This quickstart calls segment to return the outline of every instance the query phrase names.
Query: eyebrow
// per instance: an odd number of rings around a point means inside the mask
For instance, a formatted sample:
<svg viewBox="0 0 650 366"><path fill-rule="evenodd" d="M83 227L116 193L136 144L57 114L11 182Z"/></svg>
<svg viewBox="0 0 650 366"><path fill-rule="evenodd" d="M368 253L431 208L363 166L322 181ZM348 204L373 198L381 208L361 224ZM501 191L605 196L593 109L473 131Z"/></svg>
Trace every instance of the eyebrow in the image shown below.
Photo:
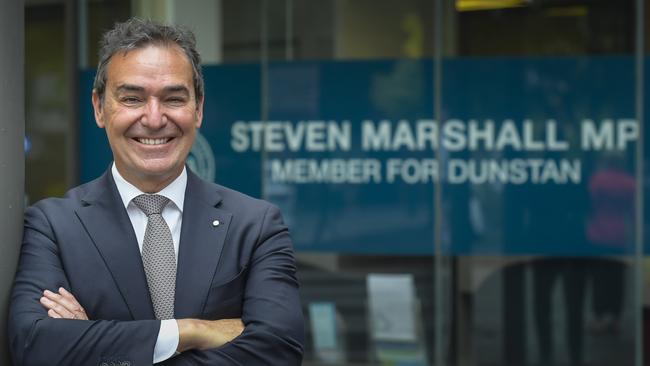
<svg viewBox="0 0 650 366"><path fill-rule="evenodd" d="M140 92L144 91L144 87L139 86L131 84L121 84L115 89L116 93L123 92Z"/></svg>
<svg viewBox="0 0 650 366"><path fill-rule="evenodd" d="M141 86L132 84L121 84L115 89L116 93L125 92L144 92L145 88ZM166 93L177 93L179 92L184 94L189 95L190 93L187 87L183 85L180 84L176 85L172 85L164 87L163 90Z"/></svg>
<svg viewBox="0 0 650 366"><path fill-rule="evenodd" d="M176 93L178 92L183 93L188 95L190 94L188 89L186 86L182 85L171 85L173 86L168 86L163 89L165 92L170 93Z"/></svg>

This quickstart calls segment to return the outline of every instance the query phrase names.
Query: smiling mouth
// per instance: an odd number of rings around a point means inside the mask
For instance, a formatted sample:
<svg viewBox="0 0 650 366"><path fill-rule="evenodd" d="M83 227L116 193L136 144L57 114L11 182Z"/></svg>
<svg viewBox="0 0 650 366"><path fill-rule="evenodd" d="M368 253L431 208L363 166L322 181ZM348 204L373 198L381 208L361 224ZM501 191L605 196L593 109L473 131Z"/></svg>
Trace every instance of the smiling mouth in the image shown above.
<svg viewBox="0 0 650 366"><path fill-rule="evenodd" d="M162 145L167 143L173 139L171 138L155 138L157 139L149 138L134 138L137 142L142 143L141 144L154 146L157 145Z"/></svg>

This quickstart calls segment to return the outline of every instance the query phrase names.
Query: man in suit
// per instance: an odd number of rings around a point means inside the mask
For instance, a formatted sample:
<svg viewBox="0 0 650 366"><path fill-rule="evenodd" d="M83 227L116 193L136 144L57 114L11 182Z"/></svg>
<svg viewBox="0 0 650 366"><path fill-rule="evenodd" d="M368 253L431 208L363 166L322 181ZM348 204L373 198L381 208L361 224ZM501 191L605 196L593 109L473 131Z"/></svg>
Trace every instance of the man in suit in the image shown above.
<svg viewBox="0 0 650 366"><path fill-rule="evenodd" d="M130 366L149 365L299 365L302 358L303 322L291 240L276 206L202 180L186 169L185 161L202 121L203 81L193 34L183 28L134 19L117 25L104 35L92 98L97 126L105 128L115 161L100 178L69 191L64 198L43 200L26 210L23 245L11 301L9 325L10 345L15 365L66 365Z"/></svg>

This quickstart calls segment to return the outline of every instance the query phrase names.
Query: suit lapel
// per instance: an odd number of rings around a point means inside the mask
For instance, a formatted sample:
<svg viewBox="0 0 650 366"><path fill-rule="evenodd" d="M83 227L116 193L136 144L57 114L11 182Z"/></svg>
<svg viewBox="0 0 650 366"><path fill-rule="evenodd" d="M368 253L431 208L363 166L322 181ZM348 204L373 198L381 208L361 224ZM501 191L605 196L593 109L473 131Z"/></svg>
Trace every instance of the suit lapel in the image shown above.
<svg viewBox="0 0 650 366"><path fill-rule="evenodd" d="M155 318L136 237L131 223L118 192L109 169L105 174L96 181L82 201L84 206L77 210L77 215L86 229L106 264L131 312L133 319L151 319Z"/></svg>
<svg viewBox="0 0 650 366"><path fill-rule="evenodd" d="M222 199L213 185L202 181L188 169L188 179L184 204L177 270L175 309L175 318L195 317L200 315L219 261L232 215L216 207Z"/></svg>

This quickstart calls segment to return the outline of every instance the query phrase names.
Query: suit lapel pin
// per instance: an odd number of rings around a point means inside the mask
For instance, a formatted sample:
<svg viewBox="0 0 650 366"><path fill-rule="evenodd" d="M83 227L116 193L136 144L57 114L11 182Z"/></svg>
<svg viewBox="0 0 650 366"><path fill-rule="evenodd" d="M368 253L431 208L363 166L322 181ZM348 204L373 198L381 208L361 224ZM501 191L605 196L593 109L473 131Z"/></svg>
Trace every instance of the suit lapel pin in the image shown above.
<svg viewBox="0 0 650 366"><path fill-rule="evenodd" d="M212 223L213 226L215 227L219 226L220 222L219 220L214 220Z"/></svg>

